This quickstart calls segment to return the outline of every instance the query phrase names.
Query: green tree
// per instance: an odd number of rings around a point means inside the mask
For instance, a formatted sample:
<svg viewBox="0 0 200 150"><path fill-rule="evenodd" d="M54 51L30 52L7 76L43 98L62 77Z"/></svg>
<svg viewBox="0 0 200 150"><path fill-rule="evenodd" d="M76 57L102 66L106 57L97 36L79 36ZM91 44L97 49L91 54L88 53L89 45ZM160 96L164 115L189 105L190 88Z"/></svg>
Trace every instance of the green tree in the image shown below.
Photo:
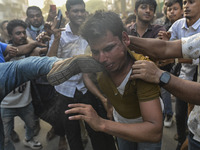
<svg viewBox="0 0 200 150"><path fill-rule="evenodd" d="M50 6L50 5L54 4L52 0L44 0L44 7L42 8L43 16L46 18L49 12ZM45 18L45 20L46 20L46 19Z"/></svg>

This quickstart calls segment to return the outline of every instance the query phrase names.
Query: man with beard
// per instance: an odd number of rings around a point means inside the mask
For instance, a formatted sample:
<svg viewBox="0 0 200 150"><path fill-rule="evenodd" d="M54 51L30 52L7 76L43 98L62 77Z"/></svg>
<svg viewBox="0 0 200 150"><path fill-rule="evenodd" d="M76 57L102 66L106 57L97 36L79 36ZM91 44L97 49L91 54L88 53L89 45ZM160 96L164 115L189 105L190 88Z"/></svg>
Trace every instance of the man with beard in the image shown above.
<svg viewBox="0 0 200 150"><path fill-rule="evenodd" d="M161 150L162 122L162 118L161 107L159 99L159 85L149 84L140 80L136 80L130 81L129 78L132 71L131 68L136 60L143 60L148 58L130 51L128 47L130 44L130 40L122 22L118 14L111 12L96 11L94 15L91 16L83 26L81 35L88 41L92 52L92 57L100 63L106 71L97 74L97 81L100 88L114 107L113 113L114 121L103 119L98 115L90 105L82 104L71 104L67 107L73 108L67 110L66 113L68 115L76 113L68 118L71 120L75 120L82 119L89 123L91 127L97 131L104 132L116 136L118 141L119 150Z"/></svg>
<svg viewBox="0 0 200 150"><path fill-rule="evenodd" d="M28 25L27 32L27 36L33 38L31 39L36 40L36 38L40 33L44 31L44 20L41 9L39 7L35 6L31 6L29 7L28 7L26 12L27 18L27 22L29 26Z"/></svg>
<svg viewBox="0 0 200 150"><path fill-rule="evenodd" d="M15 116L19 116L25 123L26 127L26 134L24 142L24 145L29 147L33 149L38 149L42 148L42 144L34 140L34 127L35 123L34 118L34 110L31 102L32 100L31 94L30 81L25 83L24 83L15 89L4 98L1 104L1 117L3 122L5 137L5 150L15 150L15 148L10 138L11 131L13 130L13 120ZM21 20L13 20L8 23L7 29L9 34L11 38L12 45L16 47L22 45L27 44L26 27L26 23ZM15 57L11 59L12 61L20 59L22 59L26 56L23 55L19 57Z"/></svg>
<svg viewBox="0 0 200 150"><path fill-rule="evenodd" d="M171 31L171 36L170 40L175 40L190 36L200 32L200 12L199 14L200 1L198 0L191 0L193 1L187 0L183 0L183 6L184 18L180 19L173 23L173 24L169 30L170 33ZM187 119L187 106L188 106L186 102L182 101L182 99L176 98L176 123L177 127L178 141L177 150L179 150L182 144L186 138L187 136L187 131L186 133L187 127L187 123L186 125ZM181 68L179 77L185 80L195 81L196 80L194 77L199 61L198 59L194 60L190 59L189 61L188 59L188 63L181 63L182 67ZM197 132L197 131L198 130L194 131Z"/></svg>
<svg viewBox="0 0 200 150"><path fill-rule="evenodd" d="M154 0L137 0L135 3L135 9L134 11L136 15L136 23L129 27L128 32L131 35L140 37L145 38L156 38L158 35L159 31L165 31L165 28L159 25L151 25L152 20L153 20L157 5L156 1Z"/></svg>
<svg viewBox="0 0 200 150"><path fill-rule="evenodd" d="M57 103L59 110L60 114L55 123L59 125L59 128L54 128L56 133L60 135L63 134L63 137L66 133L69 144L71 150L84 150L82 142L80 130L79 121L69 121L67 116L63 113L65 109L69 109L68 104L80 102L86 103L90 103L98 112L102 117L106 118L106 113L101 102L93 95L89 92L83 82L82 74L77 74L65 82L59 85L55 86L55 89L57 93L57 99L60 103ZM51 37L49 53L46 55L51 56L56 56L60 58L70 58L76 55L84 54L88 46L87 41L82 38L79 34L79 29L85 20L86 16L85 4L83 0L68 0L66 3L66 15L70 21L65 27L67 29L60 34L54 34L54 37ZM96 132L90 128L86 123L85 125L91 140L92 145L94 150L115 150L115 146L114 142L113 137L107 134L100 132ZM60 124L65 125L61 127Z"/></svg>

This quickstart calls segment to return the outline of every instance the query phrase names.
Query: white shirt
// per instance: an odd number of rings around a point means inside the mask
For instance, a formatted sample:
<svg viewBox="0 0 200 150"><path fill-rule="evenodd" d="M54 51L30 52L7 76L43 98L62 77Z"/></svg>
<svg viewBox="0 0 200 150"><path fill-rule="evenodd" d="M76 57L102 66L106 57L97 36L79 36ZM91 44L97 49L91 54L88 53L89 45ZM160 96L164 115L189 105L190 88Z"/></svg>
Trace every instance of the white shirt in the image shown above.
<svg viewBox="0 0 200 150"><path fill-rule="evenodd" d="M198 33L194 35L189 37L183 38L181 40L182 44L181 42L182 46L182 52L183 58L191 58L196 59L200 57L200 33Z"/></svg>
<svg viewBox="0 0 200 150"><path fill-rule="evenodd" d="M66 30L61 33L61 37L57 55L57 57L62 58L69 58L75 56L75 55L84 54L88 45L87 41L85 40L81 37L73 34L69 25L69 23L65 26ZM80 74L75 75L65 82L57 86L55 86L56 91L65 96L73 98L76 90L77 89L83 93L84 95L87 91L87 90L83 82L82 76L81 72ZM52 37L50 43L50 48L53 42L54 38L54 37Z"/></svg>
<svg viewBox="0 0 200 150"><path fill-rule="evenodd" d="M129 119L125 118L122 116L113 108L113 115L114 119L116 122L127 123L139 123L143 122L143 121L142 117L141 117L134 119ZM131 69L121 84L117 88L120 94L123 95L124 93L125 87L127 83L129 80L129 78L132 72L132 69Z"/></svg>
<svg viewBox="0 0 200 150"><path fill-rule="evenodd" d="M174 40L184 38L182 37L187 37L195 34L199 32L200 32L200 19L197 20L192 26L188 27L186 22L186 18L184 18L177 20L171 27L169 30L171 32L171 36L170 40ZM193 80L193 77L196 70L196 66L198 65L193 65L198 63L199 60L196 61L192 61L195 63L193 64L190 64L182 63L182 66L179 77L183 79L189 80Z"/></svg>
<svg viewBox="0 0 200 150"><path fill-rule="evenodd" d="M192 36L186 38L182 38L181 40L182 44L182 52L183 58L192 58L196 59L199 58L200 54L200 33L199 33ZM188 118L188 127L191 133L192 132L194 134L193 139L199 142L200 142L200 106L196 106L195 104L195 106L191 112Z"/></svg>

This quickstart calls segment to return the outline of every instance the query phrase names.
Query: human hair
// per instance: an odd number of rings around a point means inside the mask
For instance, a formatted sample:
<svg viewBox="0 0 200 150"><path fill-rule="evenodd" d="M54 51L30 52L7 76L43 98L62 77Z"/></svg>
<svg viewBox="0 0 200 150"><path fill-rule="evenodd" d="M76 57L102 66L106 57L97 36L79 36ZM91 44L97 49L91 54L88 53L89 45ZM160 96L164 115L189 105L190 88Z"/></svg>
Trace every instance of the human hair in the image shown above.
<svg viewBox="0 0 200 150"><path fill-rule="evenodd" d="M126 18L125 23L125 24L129 24L129 23L137 21L136 20L136 15L135 14L131 14Z"/></svg>
<svg viewBox="0 0 200 150"><path fill-rule="evenodd" d="M71 7L71 6L79 4L84 5L85 8L85 2L82 0L67 0L66 5L66 10L69 11L70 11Z"/></svg>
<svg viewBox="0 0 200 150"><path fill-rule="evenodd" d="M121 19L118 14L115 13L111 11L105 11L99 10L94 13L96 14L91 15L81 28L81 33L82 37L88 41L88 42L91 40L100 38L105 35L106 35L107 31L110 31L114 36L118 36L121 41L122 39L122 32L126 30Z"/></svg>
<svg viewBox="0 0 200 150"><path fill-rule="evenodd" d="M9 21L7 26L7 30L9 35L12 35L12 30L13 32L14 28L20 26L24 28L25 30L27 28L27 24L23 21L18 19L14 19L14 20Z"/></svg>
<svg viewBox="0 0 200 150"><path fill-rule="evenodd" d="M139 6L142 4L146 4L151 5L154 7L154 13L155 13L157 5L157 4L156 0L136 0L135 5L135 10L137 11Z"/></svg>
<svg viewBox="0 0 200 150"><path fill-rule="evenodd" d="M42 12L40 8L36 6L31 6L27 8L26 12L27 18L29 15L29 10L36 10L40 12L42 15Z"/></svg>
<svg viewBox="0 0 200 150"><path fill-rule="evenodd" d="M179 4L181 8L182 9L183 9L183 5L182 0L170 0L168 1L166 6L169 7L171 7L173 4L178 3L179 3Z"/></svg>
<svg viewBox="0 0 200 150"><path fill-rule="evenodd" d="M3 31L3 25L8 22L10 21L7 20L5 20L1 22L0 27Z"/></svg>

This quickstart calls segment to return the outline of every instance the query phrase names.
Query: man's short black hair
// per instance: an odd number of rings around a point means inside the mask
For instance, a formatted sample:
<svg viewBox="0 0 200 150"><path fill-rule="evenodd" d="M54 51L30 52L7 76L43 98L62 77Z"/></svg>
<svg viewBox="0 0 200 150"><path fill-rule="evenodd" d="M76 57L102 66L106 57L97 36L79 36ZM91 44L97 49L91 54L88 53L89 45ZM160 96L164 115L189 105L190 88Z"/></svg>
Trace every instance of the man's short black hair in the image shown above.
<svg viewBox="0 0 200 150"><path fill-rule="evenodd" d="M170 0L168 1L166 6L169 7L171 7L173 4L178 3L179 3L179 4L182 10L183 8L182 0Z"/></svg>
<svg viewBox="0 0 200 150"><path fill-rule="evenodd" d="M27 28L27 24L23 21L18 19L14 19L14 20L9 21L7 26L7 30L9 35L12 35L12 33L15 27L21 26L22 27L25 29Z"/></svg>
<svg viewBox="0 0 200 150"><path fill-rule="evenodd" d="M1 22L0 27L3 31L3 25L8 22L10 21L7 20L5 20Z"/></svg>
<svg viewBox="0 0 200 150"><path fill-rule="evenodd" d="M85 7L85 2L82 0L67 0L66 5L67 12L68 11L70 11L72 5L83 4Z"/></svg>
<svg viewBox="0 0 200 150"><path fill-rule="evenodd" d="M82 37L86 39L88 42L94 39L97 39L102 37L106 35L107 31L110 31L114 36L118 36L121 41L122 39L122 32L126 30L121 19L118 14L115 13L111 11L104 12L106 11L98 10L100 11L96 11L95 14L91 15L88 19L84 24L82 28L81 29L81 33Z"/></svg>
<svg viewBox="0 0 200 150"><path fill-rule="evenodd" d="M26 12L27 18L29 15L29 10L36 10L40 12L42 15L42 12L40 8L36 6L31 6L27 8Z"/></svg>
<svg viewBox="0 0 200 150"><path fill-rule="evenodd" d="M157 5L157 4L156 0L136 0L135 5L135 10L137 11L139 6L142 4L146 4L151 5L154 7L154 13L155 13Z"/></svg>

